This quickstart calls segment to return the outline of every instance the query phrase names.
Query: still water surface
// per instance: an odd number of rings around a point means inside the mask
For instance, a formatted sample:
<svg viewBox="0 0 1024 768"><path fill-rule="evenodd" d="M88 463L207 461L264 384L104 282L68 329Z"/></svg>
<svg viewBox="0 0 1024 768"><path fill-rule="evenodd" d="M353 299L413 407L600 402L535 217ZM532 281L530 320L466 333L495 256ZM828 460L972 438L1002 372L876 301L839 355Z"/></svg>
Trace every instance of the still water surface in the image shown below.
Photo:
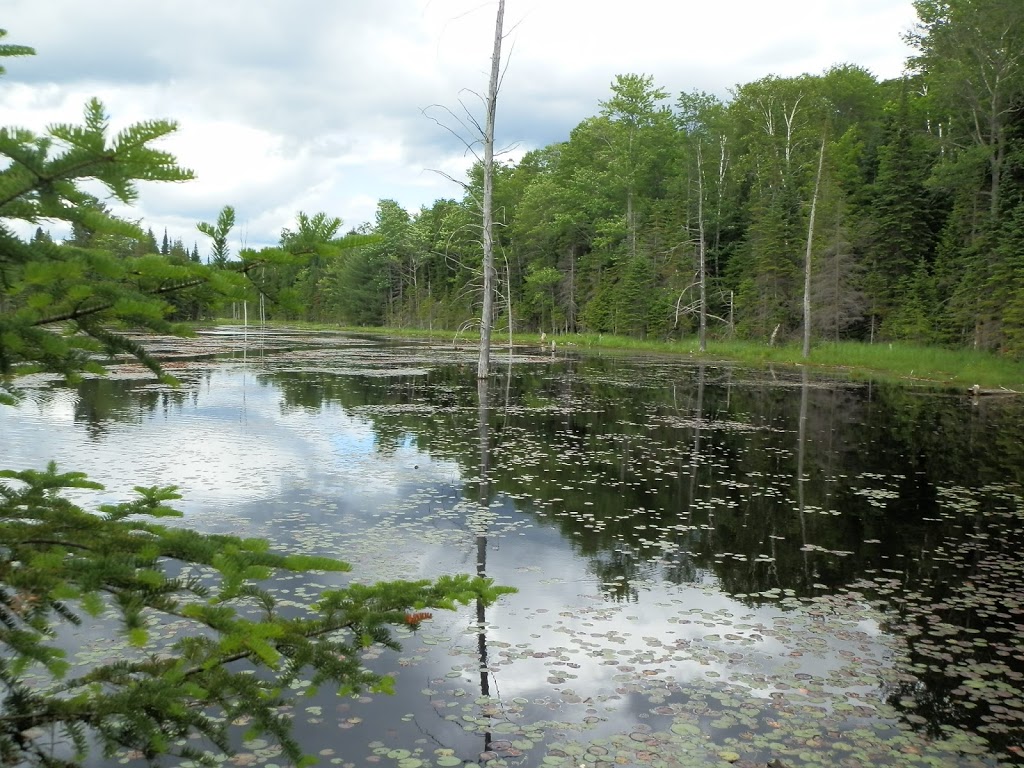
<svg viewBox="0 0 1024 768"><path fill-rule="evenodd" d="M30 382L20 407L0 409L0 467L37 469L53 458L62 469L84 471L107 487L89 503L124 499L134 485L179 485L185 524L204 530L267 537L283 549L332 555L354 564L352 578L365 581L478 571L519 590L485 612L438 613L415 634L404 633L402 652L369 652L366 664L395 674L397 695L340 699L326 693L298 698L293 713L301 742L325 764L411 767L464 765L759 765L776 758L788 765L1024 765L1024 441L1024 408L1018 399L965 395L653 357L590 356L525 349L497 358L496 375L479 391L473 350L416 342L285 332L241 337L223 328L193 341L163 342L181 386L173 391L129 366L71 388L44 380ZM325 576L277 580L281 600L308 601L327 583ZM271 744L245 742L234 765L274 765L281 759ZM83 636L79 658L86 662L118 649Z"/></svg>

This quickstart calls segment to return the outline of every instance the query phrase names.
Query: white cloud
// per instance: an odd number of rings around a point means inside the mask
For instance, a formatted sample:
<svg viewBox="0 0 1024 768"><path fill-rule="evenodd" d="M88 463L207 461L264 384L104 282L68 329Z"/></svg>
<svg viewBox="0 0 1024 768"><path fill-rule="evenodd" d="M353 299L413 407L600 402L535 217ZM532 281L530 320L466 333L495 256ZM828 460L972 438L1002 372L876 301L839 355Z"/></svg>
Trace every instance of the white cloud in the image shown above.
<svg viewBox="0 0 1024 768"><path fill-rule="evenodd" d="M381 2L311 0L298 6L281 0L160 3L155 0L110 0L102 13L75 0L11 0L4 9L9 41L36 46L37 58L11 61L0 94L0 122L38 129L53 121L77 119L88 96L102 97L117 125L144 118L169 117L181 122L181 132L166 143L198 177L194 183L144 188L136 214L155 230L207 247L193 227L196 220L213 220L222 205L234 204L241 224L234 246L272 243L298 210L324 210L353 226L372 220L377 199L392 198L411 209L461 191L430 168L461 176L471 160L457 140L421 114L433 103L457 109L460 96L472 106L486 85L495 5L474 0L392 0ZM566 138L571 127L596 111L616 73L644 72L672 94L699 88L726 96L730 87L771 74L784 76L822 71L834 63L858 63L882 78L898 76L908 52L900 37L915 21L910 0L717 0L636 0L627 6L605 0L507 0L505 52L512 52L498 107L498 143L519 142L520 152Z"/></svg>

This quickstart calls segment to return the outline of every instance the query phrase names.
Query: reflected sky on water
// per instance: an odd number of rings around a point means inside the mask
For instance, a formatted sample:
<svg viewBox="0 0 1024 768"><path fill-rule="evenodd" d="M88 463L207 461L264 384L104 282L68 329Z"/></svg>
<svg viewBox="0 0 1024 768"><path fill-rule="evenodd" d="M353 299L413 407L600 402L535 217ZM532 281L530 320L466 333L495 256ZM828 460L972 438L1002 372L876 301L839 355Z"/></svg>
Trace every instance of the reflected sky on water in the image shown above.
<svg viewBox="0 0 1024 768"><path fill-rule="evenodd" d="M776 756L793 764L991 765L1020 755L1024 709L1017 676L1024 670L1019 584L1004 548L1019 533L1022 405L1009 397L975 402L965 395L817 378L789 370L756 371L661 357L589 356L524 349L499 360L480 407L473 350L444 345L291 334L285 350L176 361L180 387L169 389L128 368L74 387L30 380L21 406L0 410L0 466L19 469L56 461L61 469L84 471L107 487L91 501L124 499L136 485L178 485L185 525L270 539L284 549L329 554L353 563L351 578L368 581L479 571L520 590L490 609L481 625L475 610L438 614L396 652L370 652L365 663L396 675L398 695L341 700L324 693L296 704L295 723L302 742L327 764L384 765L524 764L758 765ZM303 602L337 581L315 576L280 578L273 586L283 602ZM239 764L273 764L273 747L249 743ZM982 585L985 599L956 602L967 584Z"/></svg>

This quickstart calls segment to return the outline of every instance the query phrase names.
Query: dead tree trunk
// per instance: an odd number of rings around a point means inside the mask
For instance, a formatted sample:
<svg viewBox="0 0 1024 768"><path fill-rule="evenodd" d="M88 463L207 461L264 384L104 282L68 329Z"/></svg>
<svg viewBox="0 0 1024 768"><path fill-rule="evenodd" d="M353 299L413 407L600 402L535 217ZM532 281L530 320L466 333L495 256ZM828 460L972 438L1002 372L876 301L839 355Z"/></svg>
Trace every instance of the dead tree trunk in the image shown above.
<svg viewBox="0 0 1024 768"><path fill-rule="evenodd" d="M811 286L813 239L816 209L816 205L819 194L825 150L825 138L823 135L822 140L818 166L809 217L808 233L804 269L803 322L804 326L802 355L805 359L809 357L811 337Z"/></svg>
<svg viewBox="0 0 1024 768"><path fill-rule="evenodd" d="M698 336L700 353L706 353L707 312L707 297L706 284L707 280L706 257L706 239L704 215L704 173L701 142L698 138L697 149L698 213L698 228L699 240L698 244L699 264L698 272L699 292L699 327Z"/></svg>
<svg viewBox="0 0 1024 768"><path fill-rule="evenodd" d="M482 208L483 228L483 295L479 354L477 376L479 380L488 377L493 313L495 272L494 259L493 203L494 128L500 69L504 6L504 0L499 0L497 13L488 93L486 101L486 114L484 131L483 194Z"/></svg>

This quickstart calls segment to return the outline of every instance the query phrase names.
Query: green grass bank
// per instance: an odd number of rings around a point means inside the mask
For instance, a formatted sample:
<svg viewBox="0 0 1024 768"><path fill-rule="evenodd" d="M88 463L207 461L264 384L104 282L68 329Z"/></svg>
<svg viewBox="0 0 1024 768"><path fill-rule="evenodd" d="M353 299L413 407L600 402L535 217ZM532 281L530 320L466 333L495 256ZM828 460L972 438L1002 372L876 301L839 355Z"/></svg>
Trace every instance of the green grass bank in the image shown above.
<svg viewBox="0 0 1024 768"><path fill-rule="evenodd" d="M628 353L635 352L676 355L692 359L760 366L767 364L800 367L862 379L883 379L965 391L976 385L985 391L1024 393L1024 362L987 352L900 343L822 342L812 347L810 358L803 360L801 347L797 344L768 345L741 341L708 341L706 352L700 354L696 338L668 341L596 334L547 335L543 341L538 333L519 333L512 336L513 344L548 349L553 341L556 349ZM275 324L321 330L333 330L369 335L384 335L411 338L427 338L465 345L476 345L479 331L472 329L462 332L401 328L338 327L334 325L289 322ZM499 330L491 337L496 348L507 348L509 335Z"/></svg>

